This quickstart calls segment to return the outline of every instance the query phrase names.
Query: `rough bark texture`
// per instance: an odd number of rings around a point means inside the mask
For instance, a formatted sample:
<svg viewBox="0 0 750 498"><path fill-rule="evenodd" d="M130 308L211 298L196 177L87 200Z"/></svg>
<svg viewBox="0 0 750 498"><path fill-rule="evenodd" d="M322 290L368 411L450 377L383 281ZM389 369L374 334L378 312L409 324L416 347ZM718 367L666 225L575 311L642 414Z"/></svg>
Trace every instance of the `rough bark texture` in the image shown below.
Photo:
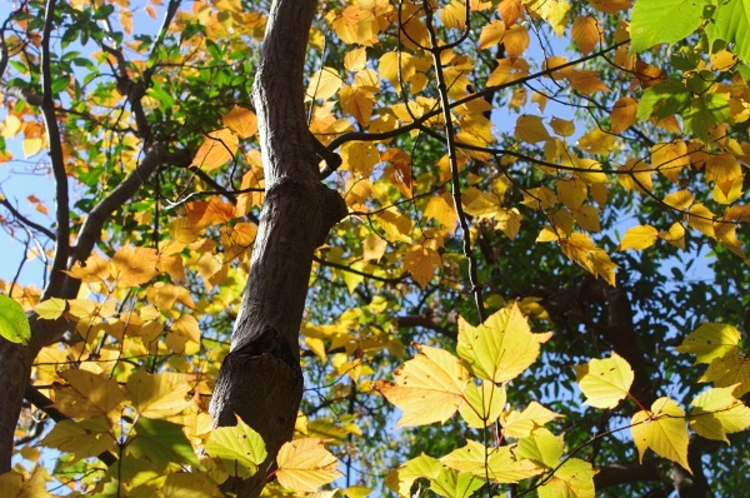
<svg viewBox="0 0 750 498"><path fill-rule="evenodd" d="M307 128L304 104L303 70L308 34L316 7L316 0L276 0L271 8L255 84L254 95L258 117L267 194L262 207L259 230L254 246L250 274L233 334L231 349L221 368L211 405L211 413L217 426L235 425L237 414L263 436L269 455L267 463L260 468L268 469L281 445L292 437L303 386L303 379L299 364L298 338L314 251L325 239L331 227L347 214L345 204L338 194L320 183L313 139ZM266 473L262 469L255 478L244 482L232 482L228 490L243 496L258 496Z"/></svg>

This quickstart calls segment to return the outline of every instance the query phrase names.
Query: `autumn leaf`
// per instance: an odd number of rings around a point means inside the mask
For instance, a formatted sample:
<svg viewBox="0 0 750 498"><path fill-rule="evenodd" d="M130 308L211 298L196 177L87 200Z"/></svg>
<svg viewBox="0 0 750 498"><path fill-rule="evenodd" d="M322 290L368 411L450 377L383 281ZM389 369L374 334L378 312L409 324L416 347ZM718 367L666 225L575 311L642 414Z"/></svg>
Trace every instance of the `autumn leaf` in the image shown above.
<svg viewBox="0 0 750 498"><path fill-rule="evenodd" d="M208 133L202 144L199 148L191 164L193 166L200 168L205 171L209 172L220 167L233 160L239 146L239 138L228 128L221 129Z"/></svg>
<svg viewBox="0 0 750 498"><path fill-rule="evenodd" d="M507 395L504 387L500 387L489 381L483 380L478 388L476 384L470 382L467 386L463 394L464 402L459 405L459 413L469 427L478 428L486 427L494 423L499 417L506 403Z"/></svg>
<svg viewBox="0 0 750 498"><path fill-rule="evenodd" d="M594 498L596 494L594 484L594 478L597 472L589 462L576 458L568 458L560 467L556 469L550 480L539 488L539 497L542 498L574 497L579 498Z"/></svg>
<svg viewBox="0 0 750 498"><path fill-rule="evenodd" d="M436 269L440 266L441 260L439 254L433 249L419 245L416 245L408 252L404 258L404 269L409 272L416 282L424 289L432 279Z"/></svg>
<svg viewBox="0 0 750 498"><path fill-rule="evenodd" d="M289 490L297 492L314 492L321 486L333 481L342 475L337 469L338 461L324 446L325 440L313 438L304 438L285 443L281 448L276 459L278 467L276 476L282 486Z"/></svg>
<svg viewBox="0 0 750 498"><path fill-rule="evenodd" d="M659 237L659 232L654 227L647 225L640 225L629 229L628 229L620 242L618 249L622 251L628 249L641 250L649 247L657 241Z"/></svg>
<svg viewBox="0 0 750 498"><path fill-rule="evenodd" d="M685 412L678 406L676 402L668 398L662 397L653 402L650 410L643 410L636 413L631 420L631 433L639 453L639 462L643 463L643 457L647 449L653 450L657 455L677 463L692 474L687 458L688 442L688 433L685 421Z"/></svg>
<svg viewBox="0 0 750 498"><path fill-rule="evenodd" d="M181 463L193 465L196 469L201 467L194 450L184 433L180 425L164 420L156 420L140 417L135 424L135 436L131 438L126 448L126 452L138 458L145 458L160 468L164 468L173 463Z"/></svg>
<svg viewBox="0 0 750 498"><path fill-rule="evenodd" d="M634 378L634 373L628 362L616 353L612 352L611 357L606 359L593 359L585 365L575 367L577 380L582 391L586 398L586 404L602 409L613 408L623 399L627 397Z"/></svg>
<svg viewBox="0 0 750 498"><path fill-rule="evenodd" d="M396 427L402 427L444 422L457 411L462 401L462 397L468 383L468 373L458 358L441 349L419 346L419 352L415 358L406 362L395 374L396 383L379 381L374 388L379 391L392 403L404 412Z"/></svg>
<svg viewBox="0 0 750 498"><path fill-rule="evenodd" d="M127 382L126 389L130 400L137 413L141 416L152 419L164 418L181 413L188 405L187 395L194 385L188 375L171 372L167 372L151 374L139 369L131 375Z"/></svg>
<svg viewBox="0 0 750 498"><path fill-rule="evenodd" d="M142 247L125 246L118 250L113 257L111 263L112 271L112 275L119 286L124 287L132 287L140 285L147 282L160 273L156 266L159 259L157 252L153 249Z"/></svg>
<svg viewBox="0 0 750 498"><path fill-rule="evenodd" d="M240 138L243 139L250 138L258 132L257 117L255 113L248 109L235 105L230 111L222 116L222 123Z"/></svg>
<svg viewBox="0 0 750 498"><path fill-rule="evenodd" d="M112 451L115 447L116 441L113 435L111 423L103 416L86 418L80 421L64 420L57 423L41 442L44 446L73 454L73 463L85 458L97 456L106 451Z"/></svg>
<svg viewBox="0 0 750 498"><path fill-rule="evenodd" d="M714 358L704 374L699 380L699 382L712 382L718 387L727 387L732 385L736 385L733 393L735 397L740 397L750 391L750 360L734 346L722 356Z"/></svg>
<svg viewBox="0 0 750 498"><path fill-rule="evenodd" d="M552 333L532 334L528 323L515 302L513 305L500 310L493 314L481 326L473 327L459 316L459 324L457 354L469 364L474 374L482 378L497 383L505 382L518 376L536 360L540 351L540 345L551 338Z"/></svg>
<svg viewBox="0 0 750 498"><path fill-rule="evenodd" d="M750 427L750 409L741 401L736 398L733 394L739 384L721 388L711 388L697 396L691 403L692 409L690 415L690 426L699 435L708 439L723 441L730 445L727 434L740 432Z"/></svg>
<svg viewBox="0 0 750 498"><path fill-rule="evenodd" d="M542 472L542 468L528 460L517 460L513 455L509 446L503 446L496 448L486 448L479 442L467 440L467 445L457 449L440 459L443 464L458 471L470 473L479 477L484 477L487 473L493 482L500 483L514 483Z"/></svg>
<svg viewBox="0 0 750 498"><path fill-rule="evenodd" d="M401 496L410 497L412 484L419 478L437 479L444 467L438 460L422 453L421 455L402 464L396 469L390 472L384 481L384 483L387 487Z"/></svg>
<svg viewBox="0 0 750 498"><path fill-rule="evenodd" d="M34 308L34 310L41 319L53 320L59 318L66 311L66 300L58 298L51 298L37 304Z"/></svg>
<svg viewBox="0 0 750 498"><path fill-rule="evenodd" d="M246 479L253 476L258 470L258 466L265 460L267 453L262 437L238 416L237 425L232 427L220 427L213 429L208 441L204 445L205 450L211 457L221 460L227 473Z"/></svg>
<svg viewBox="0 0 750 498"><path fill-rule="evenodd" d="M724 356L738 344L741 338L739 331L731 325L718 323L705 323L688 335L676 349L679 352L685 354L696 354L695 364L704 363L710 363L715 359Z"/></svg>
<svg viewBox="0 0 750 498"><path fill-rule="evenodd" d="M537 429L542 427L547 423L562 416L533 401L522 411L513 410L502 415L501 422L503 433L506 437L525 438L534 433Z"/></svg>
<svg viewBox="0 0 750 498"><path fill-rule="evenodd" d="M66 381L68 385L56 387L55 407L67 416L75 418L82 418L102 416L115 418L118 414L125 398L120 387L116 381L103 374L97 374L89 371L78 369L70 369L61 373L60 377Z"/></svg>
<svg viewBox="0 0 750 498"><path fill-rule="evenodd" d="M505 23L501 20L492 20L483 27L480 33L479 40L479 49L485 49L497 45L502 39L505 32Z"/></svg>

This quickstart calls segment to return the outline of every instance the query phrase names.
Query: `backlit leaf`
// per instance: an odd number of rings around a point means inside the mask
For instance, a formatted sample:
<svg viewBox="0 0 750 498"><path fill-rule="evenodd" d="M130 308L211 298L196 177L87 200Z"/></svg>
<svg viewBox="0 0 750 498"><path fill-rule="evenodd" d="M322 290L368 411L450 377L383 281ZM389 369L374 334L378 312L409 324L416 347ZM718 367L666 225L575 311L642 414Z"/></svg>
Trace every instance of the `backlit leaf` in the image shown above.
<svg viewBox="0 0 750 498"><path fill-rule="evenodd" d="M114 255L111 262L112 268L112 274L120 287L132 287L140 285L147 282L160 273L157 267L159 257L155 249L141 247L125 246L118 250Z"/></svg>
<svg viewBox="0 0 750 498"><path fill-rule="evenodd" d="M627 397L634 378L634 373L628 362L616 353L612 352L611 357L604 359L593 359L586 364L575 367L577 380L580 388L586 398L586 404L603 409L616 407L621 400Z"/></svg>
<svg viewBox="0 0 750 498"><path fill-rule="evenodd" d="M285 443L280 449L276 459L278 467L276 476L280 484L287 489L297 492L314 492L321 486L333 481L342 475L337 469L338 461L324 446L325 440L313 438L304 438Z"/></svg>
<svg viewBox="0 0 750 498"><path fill-rule="evenodd" d="M527 318L520 311L519 306L515 303L509 307L504 308L494 313L481 325L473 327L459 316L459 325L457 354L468 363L476 376L498 383L505 382L518 376L536 360L540 352L540 344L551 339L552 333L535 334L531 332Z"/></svg>
<svg viewBox="0 0 750 498"><path fill-rule="evenodd" d="M521 412L515 410L503 415L501 419L503 431L503 434L507 437L524 438L530 436L537 429L543 426L550 421L562 416L533 401Z"/></svg>
<svg viewBox="0 0 750 498"><path fill-rule="evenodd" d="M209 172L222 166L233 160L239 145L239 138L229 128L223 128L222 129L208 133L202 144L199 148L191 164L193 166L200 168L205 171Z"/></svg>
<svg viewBox="0 0 750 498"><path fill-rule="evenodd" d="M127 446L127 452L139 458L144 458L161 468L173 463L189 464L201 468L195 451L182 430L182 426L178 424L164 420L156 420L140 417L134 425L136 435L132 438Z"/></svg>
<svg viewBox="0 0 750 498"><path fill-rule="evenodd" d="M181 413L189 404L187 397L189 392L195 384L188 375L171 372L167 372L151 374L142 370L138 370L129 377L126 387L131 402L137 413L141 416L153 419L163 418Z"/></svg>
<svg viewBox="0 0 750 498"><path fill-rule="evenodd" d="M439 460L449 467L459 471L473 474L479 477L484 477L486 472L492 481L498 483L514 483L542 472L542 468L528 460L516 460L513 455L509 446L503 446L495 448L485 448L482 444L468 439L466 446L456 449Z"/></svg>
<svg viewBox="0 0 750 498"><path fill-rule="evenodd" d="M232 427L221 427L213 429L208 441L204 445L205 450L211 457L219 459L223 462L225 471L231 475L243 478L249 478L257 472L259 464L265 460L267 453L262 437L238 416L237 425Z"/></svg>
<svg viewBox="0 0 750 498"><path fill-rule="evenodd" d="M727 434L739 432L750 427L750 409L732 394L738 385L733 385L722 388L712 388L698 395L691 403L692 409L690 415L690 426L698 434L704 438L723 441L729 444Z"/></svg>
<svg viewBox="0 0 750 498"><path fill-rule="evenodd" d="M653 450L657 455L677 463L692 474L687 458L688 442L689 437L685 420L685 413L673 400L664 397L656 400L652 405L650 410L643 410L636 413L631 420L631 433L639 453L639 462L643 463L643 458L647 448Z"/></svg>
<svg viewBox="0 0 750 498"><path fill-rule="evenodd" d="M705 323L688 335L676 349L679 352L685 354L687 353L696 355L695 364L704 363L710 363L716 358L722 357L735 347L739 342L741 338L739 331L733 326L727 324L715 323Z"/></svg>
<svg viewBox="0 0 750 498"><path fill-rule="evenodd" d="M619 244L618 250L628 250L626 249L641 250L650 247L658 240L659 232L653 227L649 225L640 225L629 229L628 229Z"/></svg>
<svg viewBox="0 0 750 498"><path fill-rule="evenodd" d="M483 27L479 39L479 49L485 49L497 45L503 38L505 31L505 23L501 20L492 20Z"/></svg>
<svg viewBox="0 0 750 498"><path fill-rule="evenodd" d="M641 52L656 44L665 42L671 44L683 39L695 30L703 20L703 13L704 1L688 0L641 0L636 2L632 12L631 27L631 47L634 52Z"/></svg>
<svg viewBox="0 0 750 498"><path fill-rule="evenodd" d="M478 388L475 383L469 383L463 395L465 400L459 407L459 412L461 416L466 422L469 427L482 428L492 424L498 419L506 403L506 392L504 387L500 387L489 381L483 380Z"/></svg>
<svg viewBox="0 0 750 498"><path fill-rule="evenodd" d="M5 295L0 294L0 336L11 342L23 344L26 345L31 337L31 330L29 321L23 309L17 301Z"/></svg>

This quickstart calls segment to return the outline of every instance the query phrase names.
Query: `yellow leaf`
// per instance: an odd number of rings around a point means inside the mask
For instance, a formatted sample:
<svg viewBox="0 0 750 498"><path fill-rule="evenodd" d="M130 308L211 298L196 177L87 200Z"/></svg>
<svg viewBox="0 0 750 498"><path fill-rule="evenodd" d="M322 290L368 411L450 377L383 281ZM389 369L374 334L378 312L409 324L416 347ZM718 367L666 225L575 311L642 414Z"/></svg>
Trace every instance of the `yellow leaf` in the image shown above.
<svg viewBox="0 0 750 498"><path fill-rule="evenodd" d="M566 237L559 240L560 247L564 254L594 275L603 277L610 285L615 286L615 277L614 270L619 267L612 262L608 255L603 250L596 247L588 235L581 233L575 232Z"/></svg>
<svg viewBox="0 0 750 498"><path fill-rule="evenodd" d="M630 9L632 6L631 0L587 0L595 9L608 14L616 14L620 11Z"/></svg>
<svg viewBox="0 0 750 498"><path fill-rule="evenodd" d="M226 114L222 116L222 124L231 130L240 138L245 139L251 137L257 133L258 129L256 114L251 110L235 105L233 109Z"/></svg>
<svg viewBox="0 0 750 498"><path fill-rule="evenodd" d="M697 396L691 404L693 408L690 415L690 426L696 433L705 438L730 443L726 436L726 434L740 432L750 427L750 409L732 394L739 384L735 384L724 388L711 388Z"/></svg>
<svg viewBox="0 0 750 498"><path fill-rule="evenodd" d="M694 197L689 191L685 190L682 190L671 193L664 197L663 202L667 205L673 208L680 210L686 210L694 201Z"/></svg>
<svg viewBox="0 0 750 498"><path fill-rule="evenodd" d="M405 256L403 261L404 269L409 272L414 280L424 289L435 274L435 270L440 266L441 262L440 256L436 250L420 245L418 245L411 248Z"/></svg>
<svg viewBox="0 0 750 498"><path fill-rule="evenodd" d="M200 343L200 327L196 318L191 315L182 315L172 323L171 327L172 331L187 339L191 340L197 343Z"/></svg>
<svg viewBox="0 0 750 498"><path fill-rule="evenodd" d="M492 20L481 29L479 40L479 48L484 49L492 47L498 44L503 38L505 31L505 23L501 20Z"/></svg>
<svg viewBox="0 0 750 498"><path fill-rule="evenodd" d="M29 138L25 138L22 143L22 146L25 158L27 159L35 155L41 151L44 143L42 138L34 137Z"/></svg>
<svg viewBox="0 0 750 498"><path fill-rule="evenodd" d="M408 461L389 473L384 482L387 487L402 497L412 497L411 490L413 482L420 478L436 479L444 467L438 460L422 453L421 455Z"/></svg>
<svg viewBox="0 0 750 498"><path fill-rule="evenodd" d="M41 319L53 320L58 318L65 312L66 306L66 302L64 299L56 298L51 298L41 302L34 307L34 311L38 314Z"/></svg>
<svg viewBox="0 0 750 498"><path fill-rule="evenodd" d="M638 102L630 97L622 97L616 101L612 109L611 116L611 129L612 133L618 134L624 131L634 124L635 124L638 107Z"/></svg>
<svg viewBox="0 0 750 498"><path fill-rule="evenodd" d="M377 149L372 143L352 141L345 144L340 149L343 167L348 169L354 174L368 179L372 173L374 166L380 162L380 154Z"/></svg>
<svg viewBox="0 0 750 498"><path fill-rule="evenodd" d="M631 190L635 190L642 193L650 192L653 188L653 184L652 175L655 173L648 164L639 160L629 159L626 164L618 168L618 179L624 188Z"/></svg>
<svg viewBox="0 0 750 498"><path fill-rule="evenodd" d="M483 428L493 424L499 417L505 405L507 399L505 388L488 381L482 380L481 387L477 387L475 383L469 383L464 394L464 402L459 405L459 412L461 416L466 422L469 427L478 428Z"/></svg>
<svg viewBox="0 0 750 498"><path fill-rule="evenodd" d="M688 335L676 349L679 352L685 354L696 354L695 364L704 363L709 364L716 358L723 357L738 344L741 338L739 331L732 325L717 323L705 323Z"/></svg>
<svg viewBox="0 0 750 498"><path fill-rule="evenodd" d="M519 140L532 144L548 140L551 138L543 123L542 117L533 115L524 114L519 117L516 122L515 133Z"/></svg>
<svg viewBox="0 0 750 498"><path fill-rule="evenodd" d="M326 100L332 97L337 93L343 82L336 68L324 66L321 70L317 71L310 79L306 92L306 100L315 100L317 99Z"/></svg>
<svg viewBox="0 0 750 498"><path fill-rule="evenodd" d="M575 210L579 209L587 198L588 192L586 185L581 181L577 179L560 179L555 182L558 199L567 207L572 210Z"/></svg>
<svg viewBox="0 0 750 498"><path fill-rule="evenodd" d="M206 173L222 166L234 158L239 146L239 138L226 127L216 131L210 132L198 150L195 157L190 165L203 169Z"/></svg>
<svg viewBox="0 0 750 498"><path fill-rule="evenodd" d="M730 223L717 222L714 227L717 240L725 247L745 260L745 255L740 242L736 235L737 225Z"/></svg>
<svg viewBox="0 0 750 498"><path fill-rule="evenodd" d="M679 248L684 249L685 247L685 229L680 222L675 222L670 228L668 232L661 232L659 235L660 238Z"/></svg>
<svg viewBox="0 0 750 498"><path fill-rule="evenodd" d="M743 175L738 177L721 183L717 183L712 190L712 196L717 203L725 205L731 204L738 200L743 193L744 179Z"/></svg>
<svg viewBox="0 0 750 498"><path fill-rule="evenodd" d="M317 438L304 438L285 443L280 449L276 459L278 467L276 476L280 484L286 489L297 492L314 492L321 486L333 481L342 475L337 469L338 461L324 446L325 441Z"/></svg>
<svg viewBox="0 0 750 498"><path fill-rule="evenodd" d="M458 471L470 473L483 478L487 473L492 481L498 483L514 483L526 478L539 474L544 470L529 460L516 460L513 455L509 446L502 446L498 448L487 448L477 441L468 440L466 446L455 450L440 459L443 464Z"/></svg>
<svg viewBox="0 0 750 498"><path fill-rule="evenodd" d="M358 123L365 127L369 126L372 113L375 103L375 96L368 90L345 85L341 90L339 94L339 102L343 111L356 119Z"/></svg>
<svg viewBox="0 0 750 498"><path fill-rule="evenodd" d="M355 72L359 71L365 68L367 60L366 47L358 47L346 53L344 57L344 66L348 71Z"/></svg>
<svg viewBox="0 0 750 498"><path fill-rule="evenodd" d="M391 207L373 216L375 222L385 233L388 238L392 241L401 241L411 243L411 237L409 237L412 225L411 221L399 213L395 209Z"/></svg>
<svg viewBox="0 0 750 498"><path fill-rule="evenodd" d="M504 41L506 52L511 59L514 59L520 57L528 47L530 43L530 37L527 28L519 24L514 24L505 30ZM508 24L506 20L506 27Z"/></svg>
<svg viewBox="0 0 750 498"><path fill-rule="evenodd" d="M396 384L378 381L375 389L380 391L388 400L404 412L396 427L400 427L430 424L436 422L444 422L454 414L462 401L462 397L468 383L468 373L457 357L441 349L419 346L420 353L413 359L406 362L395 374Z"/></svg>
<svg viewBox="0 0 750 498"><path fill-rule="evenodd" d="M563 137L567 137L572 136L575 132L575 125L573 121L561 119L562 118L553 117L551 120L550 125L556 134Z"/></svg>
<svg viewBox="0 0 750 498"><path fill-rule="evenodd" d="M660 143L651 147L651 158L652 166L670 180L676 183L683 168L689 166L690 160L686 143L681 140L670 143Z"/></svg>
<svg viewBox="0 0 750 498"><path fill-rule="evenodd" d="M73 278L80 279L83 283L104 282L111 274L110 262L93 252L83 263L76 261L70 271L64 271Z"/></svg>
<svg viewBox="0 0 750 498"><path fill-rule="evenodd" d="M601 37L596 19L590 16L579 16L574 20L571 33L574 41L584 55L588 55L596 46L598 44Z"/></svg>
<svg viewBox="0 0 750 498"><path fill-rule="evenodd" d="M611 357L606 359L593 359L586 364L574 367L580 388L586 398L585 404L604 409L613 408L623 399L627 397L634 378L634 372L626 360L619 356L616 352L612 352Z"/></svg>
<svg viewBox="0 0 750 498"><path fill-rule="evenodd" d="M331 26L340 39L348 44L371 46L377 41L376 37L379 31L377 19L373 16L371 12L357 5L353 5L348 7L332 22Z"/></svg>
<svg viewBox="0 0 750 498"><path fill-rule="evenodd" d="M597 472L590 463L580 459L574 458L570 458L563 463L562 466L556 469L551 479L539 488L539 498L558 498L562 497L579 498L595 498L594 476Z"/></svg>
<svg viewBox="0 0 750 498"><path fill-rule="evenodd" d="M230 427L221 427L213 429L204 447L206 452L212 457L223 461L225 471L231 475L246 479L253 476L258 471L258 466L265 460L267 453L262 437L239 417L237 417L237 425Z"/></svg>
<svg viewBox="0 0 750 498"><path fill-rule="evenodd" d="M67 385L56 390L55 405L61 412L72 418L83 418L100 416L119 415L120 407L125 398L120 387L115 380L103 374L96 374L85 370L76 369L63 371L59 376L67 381Z"/></svg>
<svg viewBox="0 0 750 498"><path fill-rule="evenodd" d="M195 308L195 304L189 291L184 287L174 285L162 282L156 282L147 288L146 295L149 303L154 304L161 312L168 312L172 311L178 302L190 308Z"/></svg>
<svg viewBox="0 0 750 498"><path fill-rule="evenodd" d="M724 356L715 358L711 363L704 374L699 380L699 382L712 382L718 387L736 386L733 392L734 396L739 398L750 391L750 360L741 353L737 347L733 347Z"/></svg>
<svg viewBox="0 0 750 498"><path fill-rule="evenodd" d="M401 86L400 75L405 83L417 72L411 55L403 52L388 51L379 60L378 70L381 76L387 79L395 89L400 90Z"/></svg>
<svg viewBox="0 0 750 498"><path fill-rule="evenodd" d="M639 462L643 463L643 457L647 449L653 450L657 455L677 463L692 474L687 458L689 436L685 422L685 413L674 400L664 397L656 400L652 405L650 411L644 410L637 412L631 419L631 433L639 453Z"/></svg>
<svg viewBox="0 0 750 498"><path fill-rule="evenodd" d="M706 160L705 167L706 181L715 182L719 184L730 182L734 180L742 178L742 170L737 159L733 154L726 153L720 154L709 154Z"/></svg>
<svg viewBox="0 0 750 498"><path fill-rule="evenodd" d="M120 287L133 287L147 282L159 274L159 270L156 268L159 258L156 250L150 248L126 246L118 250L114 255L111 262L112 270L112 274Z"/></svg>
<svg viewBox="0 0 750 498"><path fill-rule="evenodd" d="M46 472L42 465L38 465L34 470L32 475L26 481L20 473L12 470L0 475L0 487L3 491L3 498L46 498L54 496L46 490Z"/></svg>
<svg viewBox="0 0 750 498"><path fill-rule="evenodd" d="M571 7L567 0L523 0L528 9L549 23L558 36L562 36L567 26L566 18Z"/></svg>
<svg viewBox="0 0 750 498"><path fill-rule="evenodd" d="M425 217L434 219L441 223L446 228L451 231L455 229L457 221L457 215L453 206L453 201L450 193L445 193L443 194L430 197L430 199L424 212Z"/></svg>
<svg viewBox="0 0 750 498"><path fill-rule="evenodd" d="M524 438L529 436L550 421L562 416L533 401L521 412L514 410L505 415L504 414L501 419L504 437Z"/></svg>
<svg viewBox="0 0 750 498"><path fill-rule="evenodd" d="M611 154L616 147L617 146L615 136L597 127L584 135L578 140L577 145L585 151L591 154Z"/></svg>
<svg viewBox="0 0 750 498"><path fill-rule="evenodd" d="M363 256L366 261L379 261L387 249L387 241L375 234L370 234L363 242Z"/></svg>
<svg viewBox="0 0 750 498"><path fill-rule="evenodd" d="M504 308L491 315L481 326L473 327L459 316L459 324L457 354L468 363L476 376L498 383L513 379L526 370L539 357L540 345L551 338L552 333L535 334L531 332L527 319L520 311L516 302L509 307Z"/></svg>
<svg viewBox="0 0 750 498"><path fill-rule="evenodd" d="M105 417L97 416L77 422L70 420L63 420L57 423L41 442L42 445L74 454L71 464L81 459L100 455L102 452L114 450L116 442L112 434L112 428L109 421Z"/></svg>
<svg viewBox="0 0 750 498"><path fill-rule="evenodd" d="M130 400L137 413L141 416L151 419L159 419L179 414L189 405L188 394L195 385L195 381L188 375L169 372L151 374L142 370L138 370L129 377L126 387Z"/></svg>
<svg viewBox="0 0 750 498"><path fill-rule="evenodd" d="M618 250L623 251L628 249L641 250L651 246L659 239L659 232L653 227L649 225L638 225L627 230L618 247Z"/></svg>
<svg viewBox="0 0 750 498"><path fill-rule="evenodd" d="M517 457L532 460L549 468L555 468L560 462L560 457L563 455L564 445L563 435L556 436L545 428L540 428L532 435L521 439L515 452Z"/></svg>
<svg viewBox="0 0 750 498"><path fill-rule="evenodd" d="M467 12L467 5L465 1L453 0L450 3L440 10L440 17L443 23L446 28L453 28L463 30L465 29L465 23Z"/></svg>

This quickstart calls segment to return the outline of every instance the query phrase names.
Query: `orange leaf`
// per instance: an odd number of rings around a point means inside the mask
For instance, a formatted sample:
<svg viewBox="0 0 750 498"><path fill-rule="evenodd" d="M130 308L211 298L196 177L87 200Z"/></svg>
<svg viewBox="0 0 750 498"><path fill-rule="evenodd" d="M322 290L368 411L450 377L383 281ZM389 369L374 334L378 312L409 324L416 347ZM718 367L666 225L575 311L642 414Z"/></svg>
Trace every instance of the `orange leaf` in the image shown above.
<svg viewBox="0 0 750 498"><path fill-rule="evenodd" d="M243 139L248 138L256 134L258 130L257 117L255 113L248 109L235 105L233 109L226 114L222 116L222 123L241 138Z"/></svg>
<svg viewBox="0 0 750 498"><path fill-rule="evenodd" d="M122 287L133 287L147 282L159 274L159 270L155 267L160 259L155 249L128 246L120 249L116 252L112 259L112 272L118 285Z"/></svg>
<svg viewBox="0 0 750 498"><path fill-rule="evenodd" d="M600 39L600 35L597 20L590 16L579 16L574 20L571 33L574 41L584 55L588 55L596 46Z"/></svg>
<svg viewBox="0 0 750 498"><path fill-rule="evenodd" d="M405 270L409 271L414 279L424 289L435 274L435 270L440 266L441 262L440 256L435 250L418 245L410 250L404 258L404 266Z"/></svg>
<svg viewBox="0 0 750 498"><path fill-rule="evenodd" d="M626 130L636 122L636 118L638 107L638 102L629 97L621 97L614 105L611 113L612 133L618 134Z"/></svg>
<svg viewBox="0 0 750 498"><path fill-rule="evenodd" d="M201 168L208 172L220 167L233 159L238 149L239 143L239 138L226 127L216 131L210 132L199 149L191 165Z"/></svg>

